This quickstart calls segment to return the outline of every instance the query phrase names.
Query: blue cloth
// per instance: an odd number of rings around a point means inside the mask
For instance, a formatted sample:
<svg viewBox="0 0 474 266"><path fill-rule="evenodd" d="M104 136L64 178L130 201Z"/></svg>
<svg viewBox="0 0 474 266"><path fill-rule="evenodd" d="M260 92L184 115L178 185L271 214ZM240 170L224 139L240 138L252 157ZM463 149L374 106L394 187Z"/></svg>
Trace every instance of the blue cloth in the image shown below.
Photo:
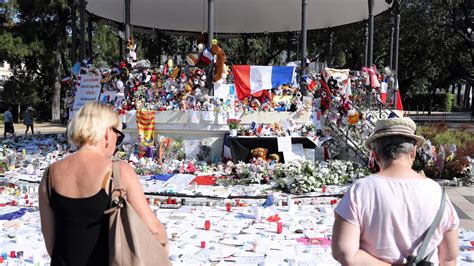
<svg viewBox="0 0 474 266"><path fill-rule="evenodd" d="M155 180L162 181L166 182L167 181L173 176L175 175L173 174L157 174L152 176L151 176L149 180L148 178L148 182L150 180Z"/></svg>
<svg viewBox="0 0 474 266"><path fill-rule="evenodd" d="M17 211L0 215L0 220L7 220L9 221L17 219L22 217L28 210L27 208L22 208Z"/></svg>
<svg viewBox="0 0 474 266"><path fill-rule="evenodd" d="M274 205L274 202L273 195L268 195L267 199L265 201L262 206L265 208L270 207Z"/></svg>

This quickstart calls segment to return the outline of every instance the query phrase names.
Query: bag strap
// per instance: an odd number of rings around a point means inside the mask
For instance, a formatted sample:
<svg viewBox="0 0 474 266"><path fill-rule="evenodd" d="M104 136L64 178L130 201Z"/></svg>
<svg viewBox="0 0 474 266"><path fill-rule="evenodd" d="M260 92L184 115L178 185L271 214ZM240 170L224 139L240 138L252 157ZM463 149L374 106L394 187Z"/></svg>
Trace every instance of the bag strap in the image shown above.
<svg viewBox="0 0 474 266"><path fill-rule="evenodd" d="M112 164L112 173L113 179L114 191L115 189L119 189L121 188L120 183L120 175L119 162L117 161L113 161Z"/></svg>
<svg viewBox="0 0 474 266"><path fill-rule="evenodd" d="M423 258L424 255L426 251L428 245L434 233L434 232L439 224L443 215L445 207L445 200L446 194L445 189L446 188L442 187L442 194L440 206L436 215L430 227L426 233L422 243L419 249L418 250L417 255L415 259L415 263L419 263L420 262L424 259L429 260L433 254L434 250L425 258Z"/></svg>

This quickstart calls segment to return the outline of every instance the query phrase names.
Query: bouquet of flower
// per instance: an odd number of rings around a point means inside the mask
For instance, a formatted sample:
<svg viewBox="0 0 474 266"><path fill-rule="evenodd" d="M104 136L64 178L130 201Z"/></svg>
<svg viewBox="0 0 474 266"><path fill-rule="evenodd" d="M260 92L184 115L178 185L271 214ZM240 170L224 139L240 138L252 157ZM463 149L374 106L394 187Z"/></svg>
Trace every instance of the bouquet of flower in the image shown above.
<svg viewBox="0 0 474 266"><path fill-rule="evenodd" d="M240 122L240 119L236 118L229 118L227 121L227 123L229 127L229 129L237 129Z"/></svg>
<svg viewBox="0 0 474 266"><path fill-rule="evenodd" d="M274 175L275 186L287 192L298 194L306 193L314 191L324 185L344 185L350 180L354 181L355 180L363 177L369 173L367 169L349 161L334 160L330 160L326 162L298 161L294 161L287 163L277 165L274 170Z"/></svg>

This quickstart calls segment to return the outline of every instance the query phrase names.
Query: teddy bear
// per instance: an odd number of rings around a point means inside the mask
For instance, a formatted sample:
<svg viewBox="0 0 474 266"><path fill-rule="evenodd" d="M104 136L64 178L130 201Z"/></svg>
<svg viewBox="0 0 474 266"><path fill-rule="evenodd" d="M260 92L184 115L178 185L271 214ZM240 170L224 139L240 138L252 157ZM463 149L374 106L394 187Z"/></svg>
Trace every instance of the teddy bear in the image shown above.
<svg viewBox="0 0 474 266"><path fill-rule="evenodd" d="M213 82L217 82L218 80L222 79L224 74L225 68L226 55L222 49L218 44L218 42L215 38L212 42L212 45L210 50L211 54L215 56L215 72L213 78Z"/></svg>
<svg viewBox="0 0 474 266"><path fill-rule="evenodd" d="M268 149L260 147L253 149L251 151L252 156L254 161L259 159L260 157L263 161L267 161L266 160Z"/></svg>
<svg viewBox="0 0 474 266"><path fill-rule="evenodd" d="M278 154L274 153L273 153L269 155L267 161L268 163L272 164L279 163L280 161L280 156Z"/></svg>

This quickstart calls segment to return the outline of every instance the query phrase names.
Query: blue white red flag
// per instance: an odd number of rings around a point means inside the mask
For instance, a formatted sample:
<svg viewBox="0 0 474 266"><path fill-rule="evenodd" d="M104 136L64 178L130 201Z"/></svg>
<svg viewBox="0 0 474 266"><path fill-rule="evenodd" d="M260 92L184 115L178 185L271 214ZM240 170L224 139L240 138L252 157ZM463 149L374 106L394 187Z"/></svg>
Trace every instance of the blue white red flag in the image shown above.
<svg viewBox="0 0 474 266"><path fill-rule="evenodd" d="M235 65L232 67L235 83L235 87L238 98L241 100L251 95L264 90L269 90L284 84L289 84L293 83L295 68L294 66L261 66L239 65Z"/></svg>

